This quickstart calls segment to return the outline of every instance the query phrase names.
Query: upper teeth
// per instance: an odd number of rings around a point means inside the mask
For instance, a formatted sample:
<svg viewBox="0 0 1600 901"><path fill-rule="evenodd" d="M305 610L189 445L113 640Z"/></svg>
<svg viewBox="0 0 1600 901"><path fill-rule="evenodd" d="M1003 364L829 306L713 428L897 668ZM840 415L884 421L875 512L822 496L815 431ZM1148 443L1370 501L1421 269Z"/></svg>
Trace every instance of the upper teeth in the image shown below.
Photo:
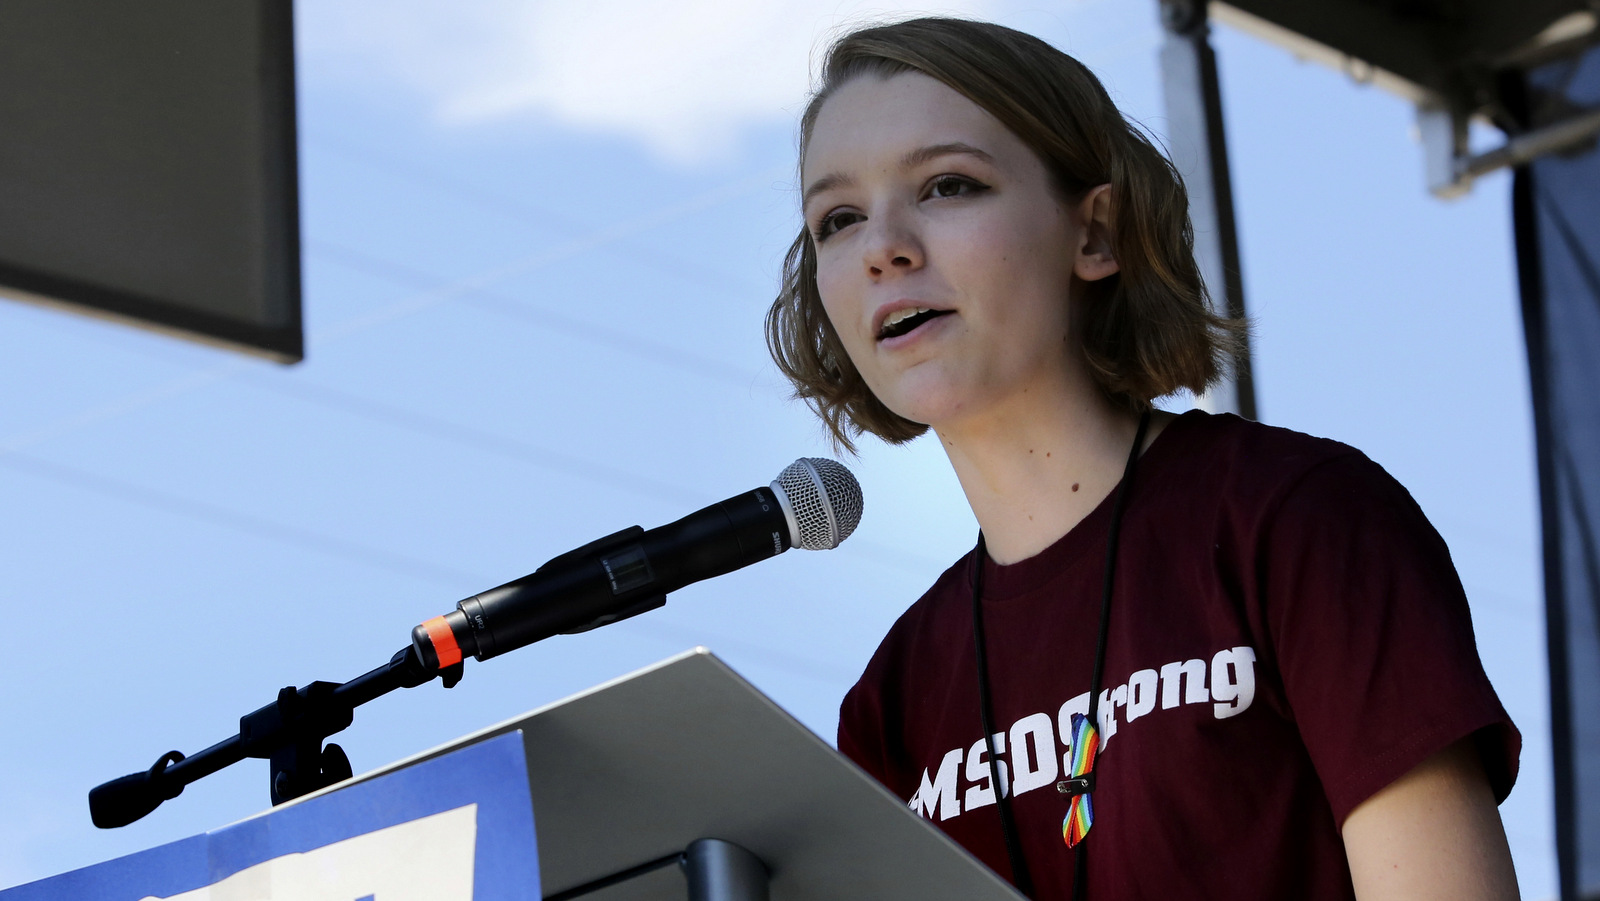
<svg viewBox="0 0 1600 901"><path fill-rule="evenodd" d="M909 308L896 311L890 314L885 318L883 326L886 329L890 328L905 320L924 313L931 312L931 308L921 307Z"/></svg>

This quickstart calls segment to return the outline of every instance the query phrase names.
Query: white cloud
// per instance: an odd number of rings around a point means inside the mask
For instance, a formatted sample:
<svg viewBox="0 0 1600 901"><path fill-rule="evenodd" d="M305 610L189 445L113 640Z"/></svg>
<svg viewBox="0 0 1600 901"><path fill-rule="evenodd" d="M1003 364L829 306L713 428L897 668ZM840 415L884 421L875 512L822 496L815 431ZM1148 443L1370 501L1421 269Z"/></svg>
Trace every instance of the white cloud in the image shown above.
<svg viewBox="0 0 1600 901"><path fill-rule="evenodd" d="M517 116L547 116L570 126L638 139L669 159L698 160L725 148L742 128L761 122L792 120L805 96L812 60L840 28L852 23L930 12L993 18L1000 0L948 0L934 7L906 2L846 0L521 0L467 0L451 3L411 0L312 0L298 4L302 63L344 76L395 81L420 94L443 122L465 124Z"/></svg>

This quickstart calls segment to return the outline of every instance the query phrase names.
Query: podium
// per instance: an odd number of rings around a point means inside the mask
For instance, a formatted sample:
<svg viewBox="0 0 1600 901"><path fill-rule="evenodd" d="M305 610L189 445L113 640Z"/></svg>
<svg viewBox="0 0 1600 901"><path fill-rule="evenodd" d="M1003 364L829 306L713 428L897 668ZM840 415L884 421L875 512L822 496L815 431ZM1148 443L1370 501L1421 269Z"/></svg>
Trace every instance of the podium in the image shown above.
<svg viewBox="0 0 1600 901"><path fill-rule="evenodd" d="M697 648L616 680L275 808L256 820L294 818L300 805L331 807L340 799L384 794L386 785L428 782L445 761L512 750L520 739L537 847L536 878L544 901L841 901L1014 901L1021 898L1009 885L772 702L704 648ZM512 760L505 797L522 806L523 836L527 819L516 761ZM56 893L22 887L21 898L56 898ZM484 884L471 897L502 897ZM479 846L488 828L479 822ZM55 879L33 884L43 890Z"/></svg>
<svg viewBox="0 0 1600 901"><path fill-rule="evenodd" d="M699 839L717 839L748 851L768 869L772 901L939 901L1016 901L1018 892L825 743L704 648L697 649L355 779L370 779L507 732L520 731L524 741L544 897L596 901L684 901L686 881L678 867L665 864L603 887L604 880L674 858Z"/></svg>

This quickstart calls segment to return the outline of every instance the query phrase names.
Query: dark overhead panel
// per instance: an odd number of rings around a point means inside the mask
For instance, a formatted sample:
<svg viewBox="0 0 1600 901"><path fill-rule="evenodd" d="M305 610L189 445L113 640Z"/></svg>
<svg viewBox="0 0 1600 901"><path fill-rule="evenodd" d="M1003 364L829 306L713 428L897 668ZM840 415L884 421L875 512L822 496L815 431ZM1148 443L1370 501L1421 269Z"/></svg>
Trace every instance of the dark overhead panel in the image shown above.
<svg viewBox="0 0 1600 901"><path fill-rule="evenodd" d="M1587 0L1234 0L1209 3L1213 18L1407 98L1418 106L1420 131L1426 148L1429 188L1442 197L1464 193L1475 176L1588 142L1600 128L1600 112L1577 108L1532 125L1511 111L1523 106L1520 96L1507 98L1507 91L1520 92L1524 74L1532 67L1576 56L1600 37L1600 4ZM1503 148L1475 155L1468 150L1467 126L1472 119L1491 122L1511 138Z"/></svg>
<svg viewBox="0 0 1600 901"><path fill-rule="evenodd" d="M1455 90L1463 79L1475 80L1478 71L1497 68L1522 51L1541 44L1541 36L1568 16L1593 13L1586 0L1234 0L1228 4L1212 3L1213 16L1223 21L1237 21L1227 13L1236 10L1347 57L1390 74L1425 91L1445 96Z"/></svg>
<svg viewBox="0 0 1600 901"><path fill-rule="evenodd" d="M293 363L303 356L291 0L6 0L0 4L0 296L66 307Z"/></svg>

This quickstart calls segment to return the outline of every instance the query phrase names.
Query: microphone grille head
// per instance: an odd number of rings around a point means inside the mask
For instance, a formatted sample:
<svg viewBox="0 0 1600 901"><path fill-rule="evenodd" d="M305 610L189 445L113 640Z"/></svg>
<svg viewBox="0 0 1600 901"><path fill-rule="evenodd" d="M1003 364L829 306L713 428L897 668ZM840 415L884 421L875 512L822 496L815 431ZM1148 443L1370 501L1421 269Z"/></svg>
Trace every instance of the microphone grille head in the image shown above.
<svg viewBox="0 0 1600 901"><path fill-rule="evenodd" d="M823 458L801 458L784 469L771 487L787 503L785 512L791 514L792 545L809 550L832 549L850 536L858 525L863 511L863 496L858 482L848 469L834 460Z"/></svg>

